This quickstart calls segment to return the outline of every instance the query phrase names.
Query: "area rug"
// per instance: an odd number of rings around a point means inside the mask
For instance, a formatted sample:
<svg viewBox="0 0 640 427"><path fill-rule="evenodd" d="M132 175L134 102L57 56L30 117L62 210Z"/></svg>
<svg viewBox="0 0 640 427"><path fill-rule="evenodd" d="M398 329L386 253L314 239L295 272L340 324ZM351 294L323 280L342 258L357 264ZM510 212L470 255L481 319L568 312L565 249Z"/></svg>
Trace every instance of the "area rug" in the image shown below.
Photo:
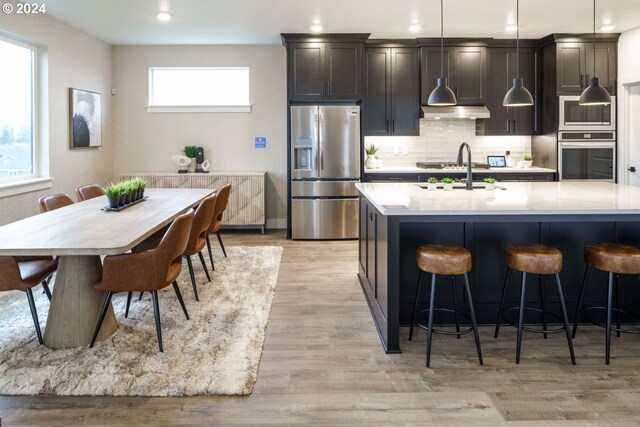
<svg viewBox="0 0 640 427"><path fill-rule="evenodd" d="M128 319L124 318L126 294L116 294L112 300L119 327L117 331L105 341L97 343L93 349L87 347L59 350L52 350L38 344L26 297L22 292L0 292L0 395L25 395L44 394L67 395L154 396L246 395L251 393L256 379L280 263L282 247L253 247L227 247L228 258L224 258L219 248L214 251L215 270L209 283L198 260L194 259L200 302L195 301L186 264L178 281L191 319L186 320L171 286L159 291L164 353L158 351L151 295L146 293L141 300L133 299ZM41 327L45 327L48 303L39 286L34 288Z"/></svg>

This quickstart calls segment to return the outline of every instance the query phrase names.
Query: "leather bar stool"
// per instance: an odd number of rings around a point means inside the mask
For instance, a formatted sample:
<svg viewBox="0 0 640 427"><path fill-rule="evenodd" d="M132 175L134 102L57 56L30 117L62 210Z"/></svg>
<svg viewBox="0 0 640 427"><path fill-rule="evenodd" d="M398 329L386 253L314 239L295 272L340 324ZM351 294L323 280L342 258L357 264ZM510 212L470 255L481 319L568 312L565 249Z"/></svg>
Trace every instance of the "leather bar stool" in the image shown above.
<svg viewBox="0 0 640 427"><path fill-rule="evenodd" d="M519 317L517 328L516 364L519 364L523 331L543 333L546 339L547 334L565 331L571 358L572 364L576 364L571 334L569 328L568 318L561 285L559 273L562 269L563 259L562 252L555 248L539 244L512 244L505 247L504 257L507 269L497 316L495 333L494 338L498 337L501 318L505 320L503 311L517 309ZM557 316L547 311L544 306L544 284L541 278L545 275L554 275L562 316ZM514 270L522 272L520 305L503 309L503 306L510 274ZM535 274L539 276L541 308L525 307L526 282L527 274ZM525 310L541 312L543 325L542 329L528 327L524 326L524 314ZM548 329L545 317L545 313L562 320L563 326L553 329ZM516 326L515 324L508 321L511 325Z"/></svg>
<svg viewBox="0 0 640 427"><path fill-rule="evenodd" d="M612 243L595 243L585 246L584 253L586 267L573 326L573 338L576 335L579 317L582 316L596 325L603 327L600 323L594 322L582 313L586 310L599 309L605 309L605 307L591 307L581 310L585 291L590 269L596 269L608 273L607 319L605 329L605 354L606 364L610 364L611 331L615 330L619 337L621 332L630 333L640 333L640 330L622 329L620 325L620 313L628 313L619 308L618 275L637 275L640 280L640 249L632 246ZM614 277L616 286L616 307L612 308ZM616 312L616 327L612 328L612 312Z"/></svg>
<svg viewBox="0 0 640 427"><path fill-rule="evenodd" d="M473 304L467 273L471 270L472 262L471 254L465 248L452 245L433 244L419 247L416 254L417 266L420 271L411 320L409 339L410 341L413 335L414 323L428 332L427 339L426 367L430 367L430 361L432 338L433 333L448 335L456 335L459 339L462 335L473 331L480 365L484 364L483 362L478 331ZM439 308L434 308L437 275L447 275L451 276L454 310ZM433 329L433 316L435 311L454 312L456 324L456 332ZM454 276L463 274L465 290L469 306L470 316L458 312L456 299L455 282ZM432 278L431 284L429 308L424 310L416 311L421 288L423 273L431 273ZM471 320L472 327L461 331L458 316L459 314ZM428 325L415 321L416 313L428 312Z"/></svg>

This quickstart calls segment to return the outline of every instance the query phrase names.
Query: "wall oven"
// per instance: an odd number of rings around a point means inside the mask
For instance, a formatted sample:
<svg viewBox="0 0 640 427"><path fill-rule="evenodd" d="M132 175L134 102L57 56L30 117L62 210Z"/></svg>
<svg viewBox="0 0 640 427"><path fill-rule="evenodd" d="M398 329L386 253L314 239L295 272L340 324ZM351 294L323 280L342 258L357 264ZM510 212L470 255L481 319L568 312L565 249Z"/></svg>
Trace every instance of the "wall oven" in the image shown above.
<svg viewBox="0 0 640 427"><path fill-rule="evenodd" d="M560 180L595 180L615 182L615 157L616 147L615 132L560 131L558 135L558 159Z"/></svg>
<svg viewBox="0 0 640 427"><path fill-rule="evenodd" d="M611 96L611 104L605 105L579 106L579 95L573 96L559 96L559 131L568 131L572 130L585 131L616 131L616 103L615 96Z"/></svg>

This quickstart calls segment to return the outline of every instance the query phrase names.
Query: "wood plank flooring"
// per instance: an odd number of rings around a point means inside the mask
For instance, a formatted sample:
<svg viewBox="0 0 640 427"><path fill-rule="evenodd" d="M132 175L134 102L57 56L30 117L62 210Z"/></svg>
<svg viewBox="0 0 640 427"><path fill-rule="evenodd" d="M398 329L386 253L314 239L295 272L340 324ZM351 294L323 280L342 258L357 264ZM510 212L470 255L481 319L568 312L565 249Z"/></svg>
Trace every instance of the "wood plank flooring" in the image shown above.
<svg viewBox="0 0 640 427"><path fill-rule="evenodd" d="M515 329L503 327L499 339L493 340L492 328L482 328L481 333L485 366L478 365L472 338L469 334L459 340L446 336L434 336L432 369L425 369L425 332L420 330L413 342L407 342L408 330L402 330L402 354L384 355L357 279L357 242L298 242L285 240L282 231L265 234L224 233L225 245L280 245L285 247L257 381L253 395L245 397L224 397L212 396L179 398L14 396L0 397L0 416L3 426L26 425L211 425L300 424L305 423L335 425L373 424L390 425L580 425L639 425L640 415L640 335L626 335L612 340L612 365L604 365L604 332L596 328L581 328L575 341L578 366L571 366L565 340L560 333L546 339L534 334L524 335L521 365L515 365Z"/></svg>

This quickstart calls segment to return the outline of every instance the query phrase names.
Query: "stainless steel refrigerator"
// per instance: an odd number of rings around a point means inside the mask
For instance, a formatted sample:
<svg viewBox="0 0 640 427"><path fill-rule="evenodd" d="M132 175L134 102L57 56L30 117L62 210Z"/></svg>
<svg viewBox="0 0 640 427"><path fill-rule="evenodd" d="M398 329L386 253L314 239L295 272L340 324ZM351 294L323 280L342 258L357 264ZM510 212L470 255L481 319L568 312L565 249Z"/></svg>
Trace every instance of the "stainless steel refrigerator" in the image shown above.
<svg viewBox="0 0 640 427"><path fill-rule="evenodd" d="M358 238L358 197L355 183L360 181L360 106L291 106L291 227L293 239L339 239Z"/></svg>

